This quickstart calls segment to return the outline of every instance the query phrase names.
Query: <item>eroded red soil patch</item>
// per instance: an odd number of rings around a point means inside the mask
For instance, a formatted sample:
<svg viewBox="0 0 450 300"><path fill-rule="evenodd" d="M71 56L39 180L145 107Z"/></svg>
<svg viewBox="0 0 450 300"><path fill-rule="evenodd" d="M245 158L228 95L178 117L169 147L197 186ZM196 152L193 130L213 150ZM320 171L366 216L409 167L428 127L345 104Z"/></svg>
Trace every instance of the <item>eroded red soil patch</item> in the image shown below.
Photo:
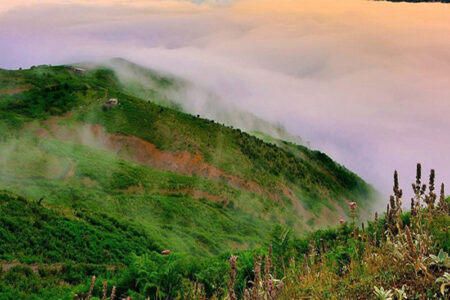
<svg viewBox="0 0 450 300"><path fill-rule="evenodd" d="M178 151L174 152L168 151L161 151L153 144L139 138L133 136L111 135L102 135L100 132L99 138L103 139L108 149L128 159L153 168L160 169L169 170L174 172L192 176L196 176L216 180L224 181L233 186L240 189L246 189L260 194L264 192L258 185L252 182L227 173L205 162L201 154L192 154L187 151Z"/></svg>
<svg viewBox="0 0 450 300"><path fill-rule="evenodd" d="M159 149L153 144L140 138L133 136L127 136L116 134L108 134L99 124L84 124L75 128L68 128L59 126L55 120L48 120L46 124L49 130L44 129L41 127L35 130L36 135L46 138L53 137L61 140L73 142L107 150L117 154L124 159L132 161L142 165L157 169L172 171L176 173L192 176L196 176L217 181L223 181L236 188L250 191L254 193L270 197L272 199L278 201L278 197L268 193L253 181L235 176L207 163L200 153L193 154L187 151L163 151ZM220 201L220 197L208 194L200 195L201 191L190 192L193 196L200 197L204 197L216 201Z"/></svg>
<svg viewBox="0 0 450 300"><path fill-rule="evenodd" d="M23 88L13 89L2 91L0 91L0 95L11 95L19 93L30 90L30 88L26 87Z"/></svg>

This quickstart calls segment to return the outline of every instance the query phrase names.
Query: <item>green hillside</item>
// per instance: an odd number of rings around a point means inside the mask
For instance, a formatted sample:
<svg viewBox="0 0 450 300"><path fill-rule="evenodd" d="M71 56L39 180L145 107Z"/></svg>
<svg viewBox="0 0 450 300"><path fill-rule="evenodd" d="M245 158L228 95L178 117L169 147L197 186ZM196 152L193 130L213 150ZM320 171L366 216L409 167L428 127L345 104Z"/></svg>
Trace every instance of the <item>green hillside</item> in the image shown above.
<svg viewBox="0 0 450 300"><path fill-rule="evenodd" d="M2 242L0 248L0 261L12 261L17 260L28 263L43 263L68 262L105 264L124 263L131 252L141 255L147 251L156 251L160 250L154 243L153 239L148 236L142 229L133 224L108 217L106 214L100 214L92 213L86 210L78 210L73 215L68 216L63 212L58 212L44 207L36 202L32 202L20 196L0 190L0 205L1 209L0 220L0 235Z"/></svg>
<svg viewBox="0 0 450 300"><path fill-rule="evenodd" d="M86 65L86 71L69 66L40 66L25 70L0 70L0 300L23 299L109 299L196 299L388 299L406 299L447 299L449 286L449 200L442 184L437 195L432 169L427 186L421 183L421 166L418 165L411 212L403 212L397 172L394 176L394 192L386 212L359 226L359 216L366 219L378 195L370 185L323 153L276 138L265 132L257 131L250 134L216 122L184 113L166 96L177 92L177 87L170 77L149 71L151 86L120 80L114 71L105 67ZM107 104L111 98L118 99L118 104Z"/></svg>
<svg viewBox="0 0 450 300"><path fill-rule="evenodd" d="M270 238L270 249L265 247L242 251L225 252L214 257L204 256L198 257L183 253L159 254L160 250L145 231L131 223L81 209L71 211L59 208L52 208L40 201L35 201L0 190L0 299L76 299L75 294L82 296L90 289L94 299L99 299L102 294L110 295L114 286L115 299L121 299L129 295L135 299L230 299L230 284L239 299L251 299L255 292L267 297L272 294L273 299L383 299L382 294L404 295L411 299L447 299L449 262L448 253L450 246L448 228L450 220L448 213L449 197L445 201L443 191L435 206L404 213L399 209L368 222L366 229L349 222L333 228L311 232L299 238L293 238L292 232L281 227L274 228ZM235 271L229 271L233 261L229 256L238 258ZM423 202L432 192L432 188L430 194L419 194L415 199ZM96 282L92 285L91 278L95 275ZM282 278L281 282L270 278ZM254 282L258 283L256 290Z"/></svg>
<svg viewBox="0 0 450 300"><path fill-rule="evenodd" d="M152 70L126 60L119 58L115 58L101 63L91 64L88 63L80 65L86 68L108 68L113 70L119 81L123 92L141 99L145 99L157 104L195 115L208 116L207 118L217 120L215 121L239 128L249 133L257 131L264 132L276 138L293 142L303 145L303 141L299 136L295 136L289 133L282 125L269 122L256 116L250 112L242 110L235 106L225 101L220 97L214 93L191 82L183 78L177 77Z"/></svg>
<svg viewBox="0 0 450 300"><path fill-rule="evenodd" d="M79 210L97 211L135 223L146 230L161 247L169 247L174 250L194 252L201 249L215 253L223 251L231 247L227 243L250 246L259 241L270 228L269 222L260 219L247 212L224 209L220 203L209 201L205 197L236 197L245 194L227 186L221 186L209 180L146 168L120 159L116 155L109 152L67 142L62 142L54 139L36 140L21 138L17 143L9 156L9 168L3 168L0 177L3 185L13 190L19 190L36 199L42 197L45 204ZM73 161L77 161L73 176L67 175L73 167ZM195 199L187 193L191 190L198 194L199 198ZM48 170L49 165L55 169ZM0 146L1 151L7 151Z"/></svg>
<svg viewBox="0 0 450 300"><path fill-rule="evenodd" d="M333 224L348 213L347 201L357 202L362 214L367 213L376 196L374 190L356 175L334 162L323 153L276 139L268 142L236 129L156 104L147 99L163 99L162 89L173 89L170 78L154 74L151 79L159 87L143 100L130 90L130 82L125 84L119 80L113 71L104 67L97 67L82 71L66 66L40 66L25 70L0 70L0 187L26 196L71 214L84 210L133 223L144 231L158 247L187 252L216 254L231 249L244 249L264 244L274 225L282 224L300 231ZM117 98L120 104L107 108L104 103L111 98Z"/></svg>

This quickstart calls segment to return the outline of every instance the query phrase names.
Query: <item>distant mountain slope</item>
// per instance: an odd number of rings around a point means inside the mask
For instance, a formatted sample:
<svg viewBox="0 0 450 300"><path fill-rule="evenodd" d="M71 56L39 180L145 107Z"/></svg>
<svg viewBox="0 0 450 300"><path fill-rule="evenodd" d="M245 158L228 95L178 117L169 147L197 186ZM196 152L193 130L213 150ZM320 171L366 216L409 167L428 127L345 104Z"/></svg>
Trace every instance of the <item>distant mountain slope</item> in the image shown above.
<svg viewBox="0 0 450 300"><path fill-rule="evenodd" d="M335 223L348 213L347 201L358 202L362 214L367 213L377 196L376 192L359 177L320 152L265 136L266 142L245 132L150 102L162 93L158 92L144 100L136 97L111 69L96 67L85 71L63 66L39 66L28 70L0 71L0 187L24 194L36 200L43 197L46 204L71 210L83 209L107 214L111 218L125 219L141 227L158 245L180 251L218 253L227 249L252 247L263 242L277 222L301 230ZM164 77L155 76L152 80L162 83L159 89L172 88ZM119 105L108 107L104 103L111 98L118 98Z"/></svg>
<svg viewBox="0 0 450 300"><path fill-rule="evenodd" d="M87 68L104 67L111 68L115 73L125 93L129 94L142 99L147 99L157 104L182 111L191 114L198 115L238 128L247 132L262 131L276 138L286 140L300 144L304 143L300 137L292 135L281 124L273 124L235 106L226 102L217 95L185 79L166 74L145 68L129 61L119 58L115 58L99 64L81 64Z"/></svg>

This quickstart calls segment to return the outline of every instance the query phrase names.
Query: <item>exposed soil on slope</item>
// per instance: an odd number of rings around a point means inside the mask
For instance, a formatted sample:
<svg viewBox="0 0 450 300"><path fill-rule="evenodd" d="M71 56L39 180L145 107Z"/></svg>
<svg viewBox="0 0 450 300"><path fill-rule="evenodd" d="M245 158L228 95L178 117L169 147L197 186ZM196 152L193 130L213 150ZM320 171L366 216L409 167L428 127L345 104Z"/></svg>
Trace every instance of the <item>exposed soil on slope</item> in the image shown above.
<svg viewBox="0 0 450 300"><path fill-rule="evenodd" d="M23 266L30 267L31 270L35 273L39 273L39 269L40 267L44 267L59 271L61 270L64 265L64 263L45 264L41 263L33 263L29 264L25 263L22 263L16 260L10 262L6 262L4 261L0 262L0 268L3 272L7 272L12 268L18 266ZM105 267L108 270L113 271L118 267L115 265L109 265Z"/></svg>
<svg viewBox="0 0 450 300"><path fill-rule="evenodd" d="M12 268L16 266L27 266L31 268L31 269L34 273L38 273L38 270L41 265L42 264L36 263L28 264L24 264L17 261L13 261L11 262L0 262L0 270L4 271L2 272L6 272L8 271ZM62 265L63 264L54 264L56 265L51 265L55 267L55 269L61 269Z"/></svg>
<svg viewBox="0 0 450 300"><path fill-rule="evenodd" d="M201 153L192 153L186 150L174 151L164 151L159 149L152 143L138 137L107 133L105 129L98 124L81 124L68 128L57 123L70 115L62 117L55 117L45 121L45 126L32 128L37 136L45 138L54 138L102 149L115 153L123 159L156 169L169 171L190 176L196 176L216 181L222 181L235 188L248 191L268 198L277 203L282 203L282 196L287 197L293 203L293 209L304 221L318 217L304 208L301 202L289 186L280 184L271 191L266 190L253 181L226 172L206 162ZM138 193L151 192L167 194L187 194L194 198L204 198L216 203L220 203L225 207L230 203L229 199L215 195L193 188L177 190L163 190L145 191L142 187L136 186L122 191L130 193ZM342 208L336 204L336 212L326 208L320 215L320 221L324 224L336 224L338 216L342 214ZM65 177L65 183L73 175L75 166L73 165ZM93 182L87 182L85 186L92 186Z"/></svg>
<svg viewBox="0 0 450 300"><path fill-rule="evenodd" d="M106 135L99 133L98 137L103 139L108 149L128 159L153 168L168 170L182 174L201 177L219 181L224 181L236 188L249 190L262 195L264 192L256 183L227 173L205 162L201 154L192 154L187 151L175 151L177 152L163 151L157 149L155 145L139 138L131 136L113 135Z"/></svg>
<svg viewBox="0 0 450 300"><path fill-rule="evenodd" d="M23 88L13 89L2 91L0 91L0 95L12 95L26 91L30 90L30 88L29 87L25 87Z"/></svg>
<svg viewBox="0 0 450 300"><path fill-rule="evenodd" d="M176 173L192 176L196 176L217 181L223 181L232 186L238 189L247 190L254 193L270 197L273 201L280 201L279 196L267 193L266 191L253 181L230 174L218 168L207 163L200 153L193 154L185 150L181 151L163 151L159 149L153 144L140 138L133 136L126 136L118 134L108 134L99 124L84 124L74 128L70 128L59 126L56 121L61 118L55 118L46 121L48 130L41 127L36 128L33 132L40 137L47 138L51 137L107 150L114 153L127 160L156 169L172 171ZM187 192L196 197L204 197L216 201L221 201L220 197L208 194L196 190Z"/></svg>

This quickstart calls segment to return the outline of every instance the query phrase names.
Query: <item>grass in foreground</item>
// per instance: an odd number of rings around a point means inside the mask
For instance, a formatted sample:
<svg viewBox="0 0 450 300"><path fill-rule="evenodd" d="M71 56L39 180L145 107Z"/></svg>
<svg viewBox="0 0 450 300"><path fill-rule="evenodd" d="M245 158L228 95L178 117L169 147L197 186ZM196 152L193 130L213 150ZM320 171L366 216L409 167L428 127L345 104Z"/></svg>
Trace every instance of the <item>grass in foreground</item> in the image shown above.
<svg viewBox="0 0 450 300"><path fill-rule="evenodd" d="M375 216L374 220L360 227L355 224L357 208L355 203L348 203L354 215L353 222L344 222L339 227L315 231L302 238L294 238L289 229L278 227L272 231L271 247L223 254L215 257L193 257L187 254L177 253L162 255L154 251L148 251L140 255L132 254L123 261L122 266L113 270L104 265L68 264L63 267L42 266L36 274L29 266L20 265L2 273L0 283L1 299L68 299L81 298L101 299L106 282L105 294L110 295L113 288L116 300L128 296L135 299L339 299L447 299L449 291L450 241L448 229L450 224L449 209L449 198L445 199L443 184L439 196L434 193L434 170L430 177L430 181L427 189L421 184L419 164L411 211L403 213L401 203L402 193L395 179L394 192L384 217ZM97 276L95 281L90 280L93 273Z"/></svg>
<svg viewBox="0 0 450 300"><path fill-rule="evenodd" d="M445 199L443 183L439 197L434 193L434 170L431 171L428 189L421 182L421 168L418 164L416 181L413 185L415 196L411 202L411 211L402 213L402 191L398 185L397 172L394 176L394 193L389 202L384 218L379 218L376 214L374 221L368 223L368 228L356 226L354 222L350 224L343 224L335 230L316 231L308 239L290 240L288 232L281 230L274 233L273 246L266 252L254 253L253 269L249 269L249 257L247 252L229 257L229 281L211 294L207 284L197 279L186 284L188 289L168 298L191 299L286 299L378 299L382 300L403 299L448 299L450 287L450 260L447 253L450 249L450 239L448 231L450 223L450 206L449 199ZM165 299L168 295L158 294L159 286L154 293L145 290L140 293L131 292L131 299L142 299L147 295L152 299ZM356 218L356 203L352 202L349 205ZM141 270L151 270L144 262ZM145 282L147 279L137 276Z"/></svg>

